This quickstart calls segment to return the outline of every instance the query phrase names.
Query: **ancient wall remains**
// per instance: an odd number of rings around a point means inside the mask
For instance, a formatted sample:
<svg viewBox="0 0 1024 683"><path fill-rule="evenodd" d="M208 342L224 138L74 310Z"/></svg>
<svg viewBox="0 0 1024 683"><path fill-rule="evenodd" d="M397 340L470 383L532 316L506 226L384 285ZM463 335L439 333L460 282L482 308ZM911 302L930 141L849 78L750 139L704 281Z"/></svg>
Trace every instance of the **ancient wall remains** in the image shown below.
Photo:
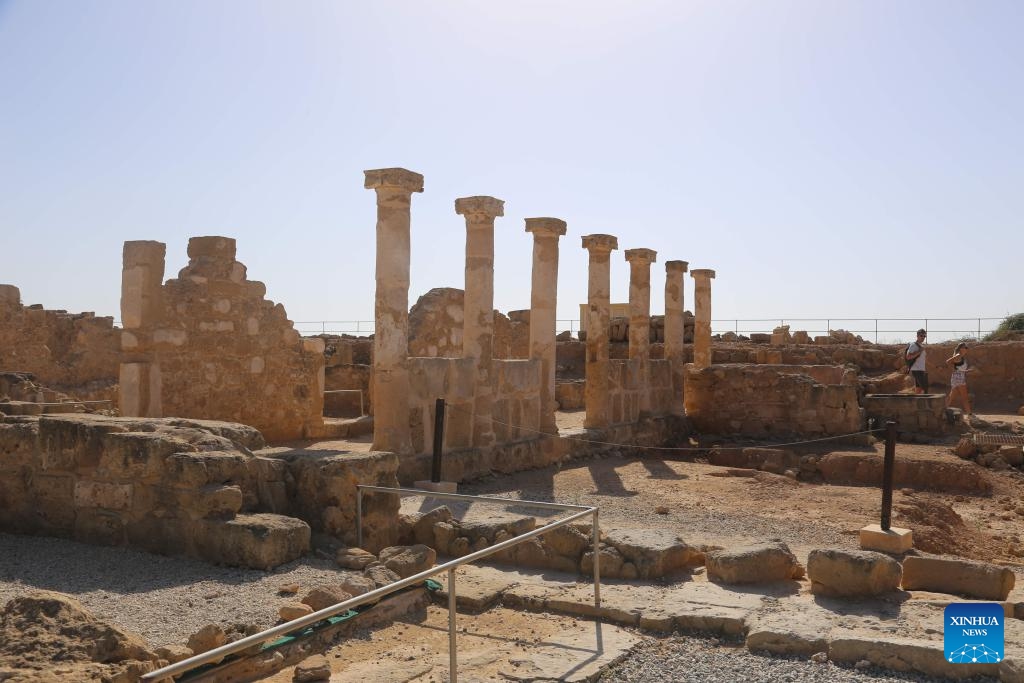
<svg viewBox="0 0 1024 683"><path fill-rule="evenodd" d="M548 434L557 433L541 424L542 402L540 390L542 381L540 362L536 360L497 360L494 364L495 373L494 398L492 412L496 441L501 442L511 442L538 438L541 431Z"/></svg>
<svg viewBox="0 0 1024 683"><path fill-rule="evenodd" d="M235 259L235 240L223 237L193 237L188 246L189 263L176 277L162 284L164 245L152 242L129 242L125 243L122 301L122 322L121 411L125 415L168 416L226 420L256 426L270 442L313 436L323 425L324 353L323 339L302 339L287 317L284 307L265 298L265 284L246 279L246 267Z"/></svg>
<svg viewBox="0 0 1024 683"><path fill-rule="evenodd" d="M130 546L164 554L185 554L218 563L264 569L293 560L309 550L310 529L325 530L355 545L355 484L396 486L397 457L384 453L303 452L286 449L260 450L264 440L254 428L237 424L175 418L156 419L116 418L93 415L57 415L36 417L0 417L0 531L65 537L89 543ZM392 544L398 508L395 498L369 496L364 506L366 546L379 548Z"/></svg>
<svg viewBox="0 0 1024 683"><path fill-rule="evenodd" d="M735 434L758 437L783 435L812 436L847 434L861 430L864 424L863 412L858 404L858 388L855 383L837 384L821 384L810 375L824 373L832 377L843 370L821 370L799 366L722 364L701 368L690 366L686 369L685 404L687 416L697 431L704 433Z"/></svg>
<svg viewBox="0 0 1024 683"><path fill-rule="evenodd" d="M114 327L112 317L96 317L92 312L70 313L60 310L44 310L41 305L22 306L19 289L11 285L0 285L0 371L29 372L40 383L83 400L94 399L113 399L118 373L119 347L119 332Z"/></svg>

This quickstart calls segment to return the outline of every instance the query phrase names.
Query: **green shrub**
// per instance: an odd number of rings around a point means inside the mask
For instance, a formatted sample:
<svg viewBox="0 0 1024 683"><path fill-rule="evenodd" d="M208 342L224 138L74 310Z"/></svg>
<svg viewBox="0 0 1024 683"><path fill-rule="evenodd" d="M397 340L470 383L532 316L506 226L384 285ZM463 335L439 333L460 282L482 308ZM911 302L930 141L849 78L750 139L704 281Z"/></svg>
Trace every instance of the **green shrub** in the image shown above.
<svg viewBox="0 0 1024 683"><path fill-rule="evenodd" d="M992 333L990 333L984 337L984 341L998 341L1018 338L1019 336L1024 335L1024 313L1015 314L1007 316Z"/></svg>

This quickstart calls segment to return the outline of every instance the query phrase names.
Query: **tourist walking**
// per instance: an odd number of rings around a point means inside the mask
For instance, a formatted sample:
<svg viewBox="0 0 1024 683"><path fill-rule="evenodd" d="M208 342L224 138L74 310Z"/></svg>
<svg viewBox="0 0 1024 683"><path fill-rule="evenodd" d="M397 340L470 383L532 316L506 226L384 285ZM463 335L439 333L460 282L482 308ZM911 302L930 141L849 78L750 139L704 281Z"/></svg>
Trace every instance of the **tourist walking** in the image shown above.
<svg viewBox="0 0 1024 683"><path fill-rule="evenodd" d="M927 393L928 385L928 380L926 368L926 351L924 345L927 336L927 332L923 329L918 329L916 341L910 343L905 352L905 356L906 362L910 365L909 369L915 383L915 394L921 394Z"/></svg>
<svg viewBox="0 0 1024 683"><path fill-rule="evenodd" d="M967 358L967 345L964 341L955 346L954 355L946 360L946 364L952 367L952 372L950 380L950 390L947 400L947 407L953 407L954 400L959 399L965 416L971 416L971 408L968 394L966 377L969 370Z"/></svg>

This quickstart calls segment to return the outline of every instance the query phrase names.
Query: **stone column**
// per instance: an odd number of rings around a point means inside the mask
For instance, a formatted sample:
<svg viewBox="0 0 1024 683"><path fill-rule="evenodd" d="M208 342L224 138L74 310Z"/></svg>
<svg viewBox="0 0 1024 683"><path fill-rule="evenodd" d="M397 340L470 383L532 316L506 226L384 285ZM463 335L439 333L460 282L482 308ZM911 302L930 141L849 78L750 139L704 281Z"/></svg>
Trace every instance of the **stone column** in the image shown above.
<svg viewBox="0 0 1024 683"><path fill-rule="evenodd" d="M688 262L675 260L666 262L664 340L665 359L679 360L684 357L684 287L685 274L688 269Z"/></svg>
<svg viewBox="0 0 1024 683"><path fill-rule="evenodd" d="M644 248L628 249L624 253L625 259L630 265L629 308L630 312L628 353L630 358L639 364L638 373L642 385L639 389L640 402L639 409L641 414L650 413L650 388L649 369L650 329L650 266L656 259L656 251Z"/></svg>
<svg viewBox="0 0 1024 683"><path fill-rule="evenodd" d="M688 269L688 261L666 261L664 340L664 357L668 362L672 377L673 399L670 412L677 415L684 415L684 381L683 364L685 359L684 340L685 336L684 321L684 288L685 274Z"/></svg>
<svg viewBox="0 0 1024 683"><path fill-rule="evenodd" d="M586 375L585 402L586 414L584 424L585 428L603 428L610 424L609 386L609 336L610 314L610 252L618 248L616 236L602 234L582 236L582 246L589 251L589 269L586 350Z"/></svg>
<svg viewBox="0 0 1024 683"><path fill-rule="evenodd" d="M489 196L457 198L455 204L456 213L464 216L466 221L466 249L464 303L463 357L476 359L477 369L475 391L472 442L475 447L486 447L494 444L494 433L492 421L493 390L492 361L493 332L494 228L495 217L503 216L503 201Z"/></svg>
<svg viewBox="0 0 1024 683"><path fill-rule="evenodd" d="M695 308L694 315L695 319L694 338L694 366L699 369L709 367L712 359L711 342L711 281L715 276L715 271L708 269L696 269L690 273L695 282Z"/></svg>
<svg viewBox="0 0 1024 683"><path fill-rule="evenodd" d="M122 352L119 370L119 408L122 415L136 417L162 417L160 366L152 354L152 336L161 316L162 299L161 294L165 265L166 246L162 243L153 241L126 241L123 248L122 292L121 296Z"/></svg>
<svg viewBox="0 0 1024 683"><path fill-rule="evenodd" d="M559 237L566 234L566 222L555 218L526 218L526 232L531 232L534 237L529 337L530 358L541 361L541 401L540 430L552 434L558 434L555 418L556 404L555 396L557 279L559 252Z"/></svg>
<svg viewBox="0 0 1024 683"><path fill-rule="evenodd" d="M375 323L373 375L374 426L373 449L401 454L411 454L409 402L408 335L411 194L423 191L423 175L400 168L365 170L365 188L375 190L377 199Z"/></svg>

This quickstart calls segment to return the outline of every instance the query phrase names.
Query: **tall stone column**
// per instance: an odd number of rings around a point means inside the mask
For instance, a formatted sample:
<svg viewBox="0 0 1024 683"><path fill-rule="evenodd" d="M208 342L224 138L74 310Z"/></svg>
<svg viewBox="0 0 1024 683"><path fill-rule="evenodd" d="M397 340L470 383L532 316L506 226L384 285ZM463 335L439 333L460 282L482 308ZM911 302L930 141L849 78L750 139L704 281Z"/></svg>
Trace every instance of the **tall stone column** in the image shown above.
<svg viewBox="0 0 1024 683"><path fill-rule="evenodd" d="M529 338L530 358L541 361L541 403L540 430L552 434L558 433L555 419L556 403L555 397L557 280L559 252L559 237L566 234L566 222L555 218L526 218L526 231L533 234L534 238Z"/></svg>
<svg viewBox="0 0 1024 683"><path fill-rule="evenodd" d="M650 413L649 379L650 317L650 264L656 261L656 251L644 248L626 250L623 255L630 266L629 304L630 316L628 352L631 360L635 359L639 364L639 375L642 386L640 393L640 413Z"/></svg>
<svg viewBox="0 0 1024 683"><path fill-rule="evenodd" d="M664 349L666 359L679 360L684 357L684 286L685 274L688 269L688 262L684 261L674 260L665 262L666 274L665 291Z"/></svg>
<svg viewBox="0 0 1024 683"><path fill-rule="evenodd" d="M495 218L503 215L503 201L493 197L477 196L455 199L455 212L465 217L467 234L466 243L463 346L463 357L476 359L477 373L472 442L475 447L486 447L494 444L494 433L492 421L493 390L492 361L493 334L494 226Z"/></svg>
<svg viewBox="0 0 1024 683"><path fill-rule="evenodd" d="M161 291L164 276L166 245L153 241L126 241L123 248L122 290L120 303L122 328L121 343L122 352L119 370L119 408L122 415L136 417L160 417L162 413L160 366L152 354L152 338L155 326L160 322L162 304Z"/></svg>
<svg viewBox="0 0 1024 683"><path fill-rule="evenodd" d="M582 246L589 251L589 269L586 347L585 428L604 428L610 423L609 386L609 337L610 315L610 252L618 248L617 237L605 234L595 234L582 237Z"/></svg>
<svg viewBox="0 0 1024 683"><path fill-rule="evenodd" d="M685 336L684 313L684 288L685 274L688 269L688 262L675 260L666 262L664 338L664 357L669 363L669 368L672 375L673 399L670 412L677 415L684 415L684 380L683 363L685 359L684 340Z"/></svg>
<svg viewBox="0 0 1024 683"><path fill-rule="evenodd" d="M690 273L695 282L695 298L694 359L694 366L699 369L709 367L712 359L711 344L711 281L715 276L715 271L708 269L696 269Z"/></svg>
<svg viewBox="0 0 1024 683"><path fill-rule="evenodd" d="M375 323L373 375L374 426L373 449L401 454L411 454L409 403L408 336L411 194L423 191L423 175L400 168L365 170L365 189L375 189L377 199Z"/></svg>

